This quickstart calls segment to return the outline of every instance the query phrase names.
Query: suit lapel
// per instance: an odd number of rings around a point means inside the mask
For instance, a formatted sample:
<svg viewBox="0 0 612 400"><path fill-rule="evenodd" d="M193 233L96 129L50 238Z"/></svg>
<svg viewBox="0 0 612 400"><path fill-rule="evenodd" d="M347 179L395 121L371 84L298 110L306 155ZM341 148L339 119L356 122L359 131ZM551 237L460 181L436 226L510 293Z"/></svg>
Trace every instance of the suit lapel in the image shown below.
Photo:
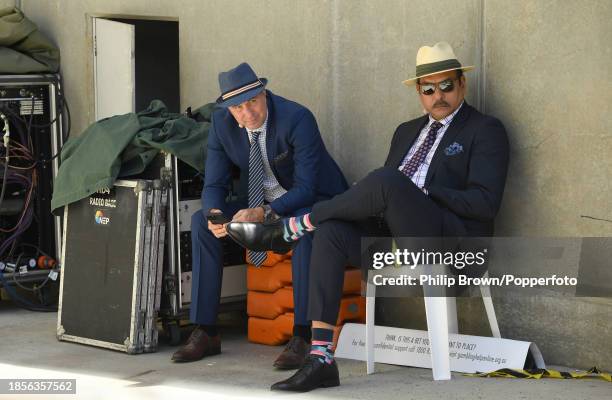
<svg viewBox="0 0 612 400"><path fill-rule="evenodd" d="M428 116L426 115L416 120L416 128L412 129L407 128L405 132L400 132L398 139L398 142L391 151L393 152L390 157L387 165L396 168L398 168L401 163L421 131L428 121Z"/></svg>
<svg viewBox="0 0 612 400"><path fill-rule="evenodd" d="M274 106L272 100L272 94L268 91L267 97L268 119L266 130L266 150L268 163L276 176L277 174L274 165L273 160L276 155L275 152L275 143L276 127L274 123Z"/></svg>
<svg viewBox="0 0 612 400"><path fill-rule="evenodd" d="M250 151L250 140L248 132L245 128L238 128L238 136L237 149L236 153L239 154L240 159L244 161L242 166L246 167L248 172L249 159Z"/></svg>
<svg viewBox="0 0 612 400"><path fill-rule="evenodd" d="M469 103L465 102L457 114L452 120L450 125L446 131L435 152L428 170L425 182L426 187L429 184L436 170L444 155L444 150L453 143L456 137L465 125L466 122L471 112L472 107L467 104Z"/></svg>

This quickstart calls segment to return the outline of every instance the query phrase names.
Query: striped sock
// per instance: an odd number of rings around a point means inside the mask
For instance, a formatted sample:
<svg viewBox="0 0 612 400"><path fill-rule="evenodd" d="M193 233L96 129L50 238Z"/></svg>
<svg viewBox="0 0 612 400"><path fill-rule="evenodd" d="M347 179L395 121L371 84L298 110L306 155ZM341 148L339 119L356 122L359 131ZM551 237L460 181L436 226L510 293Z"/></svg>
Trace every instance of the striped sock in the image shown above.
<svg viewBox="0 0 612 400"><path fill-rule="evenodd" d="M298 240L301 237L307 232L315 230L315 226L311 223L310 218L310 214L303 214L305 215L294 217L286 218L282 220L284 228L283 237L285 241L289 242Z"/></svg>
<svg viewBox="0 0 612 400"><path fill-rule="evenodd" d="M332 349L333 345L333 330L329 329L319 328L312 328L312 338L310 355L318 358L321 363L331 364L334 359L334 353Z"/></svg>

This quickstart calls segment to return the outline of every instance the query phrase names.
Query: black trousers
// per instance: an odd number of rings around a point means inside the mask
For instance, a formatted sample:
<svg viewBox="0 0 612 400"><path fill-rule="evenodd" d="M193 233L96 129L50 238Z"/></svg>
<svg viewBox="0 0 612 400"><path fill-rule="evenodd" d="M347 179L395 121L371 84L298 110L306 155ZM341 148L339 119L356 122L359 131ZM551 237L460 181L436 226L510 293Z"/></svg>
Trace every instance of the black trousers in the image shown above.
<svg viewBox="0 0 612 400"><path fill-rule="evenodd" d="M354 266L361 266L361 237L379 234L365 223L368 218L375 215L382 215L392 237L438 237L442 236L443 222L443 210L417 187L409 178L395 168L383 167L372 172L345 192L329 200L315 204L310 215L311 222L317 227L313 241L310 269L308 319L336 325L342 293L345 267L349 265Z"/></svg>

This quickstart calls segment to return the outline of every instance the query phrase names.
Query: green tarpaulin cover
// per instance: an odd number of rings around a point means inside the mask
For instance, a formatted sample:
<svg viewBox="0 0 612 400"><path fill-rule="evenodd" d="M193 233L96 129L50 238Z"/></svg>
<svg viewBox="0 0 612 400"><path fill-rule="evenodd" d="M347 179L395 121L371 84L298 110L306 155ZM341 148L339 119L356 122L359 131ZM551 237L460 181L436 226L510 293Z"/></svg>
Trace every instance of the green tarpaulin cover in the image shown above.
<svg viewBox="0 0 612 400"><path fill-rule="evenodd" d="M67 140L61 152L61 163L54 185L51 210L55 213L58 208L86 197L103 188L111 187L118 177L134 175L143 172L145 168L160 150L173 154L202 173L205 162L207 141L211 115L215 104L211 103L201 107L194 112L195 119L180 114L168 112L166 106L160 100L153 100L147 109L143 111L110 117L93 123L80 136Z"/></svg>
<svg viewBox="0 0 612 400"><path fill-rule="evenodd" d="M60 57L60 51L52 42L39 32L37 26L25 17L18 8L0 8L0 74L20 74L50 72L55 72L59 71Z"/></svg>

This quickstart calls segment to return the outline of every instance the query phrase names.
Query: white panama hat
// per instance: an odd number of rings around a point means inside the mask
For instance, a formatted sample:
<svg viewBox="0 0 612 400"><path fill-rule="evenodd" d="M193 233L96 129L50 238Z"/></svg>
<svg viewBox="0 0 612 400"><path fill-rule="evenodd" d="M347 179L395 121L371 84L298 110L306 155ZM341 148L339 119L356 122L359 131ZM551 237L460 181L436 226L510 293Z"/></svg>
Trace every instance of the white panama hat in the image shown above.
<svg viewBox="0 0 612 400"><path fill-rule="evenodd" d="M460 69L464 71L474 70L474 66L469 66L463 67L457 59L451 46L446 42L439 42L432 46L423 46L418 50L416 58L416 76L402 82L408 86L415 84L417 79L444 72Z"/></svg>

